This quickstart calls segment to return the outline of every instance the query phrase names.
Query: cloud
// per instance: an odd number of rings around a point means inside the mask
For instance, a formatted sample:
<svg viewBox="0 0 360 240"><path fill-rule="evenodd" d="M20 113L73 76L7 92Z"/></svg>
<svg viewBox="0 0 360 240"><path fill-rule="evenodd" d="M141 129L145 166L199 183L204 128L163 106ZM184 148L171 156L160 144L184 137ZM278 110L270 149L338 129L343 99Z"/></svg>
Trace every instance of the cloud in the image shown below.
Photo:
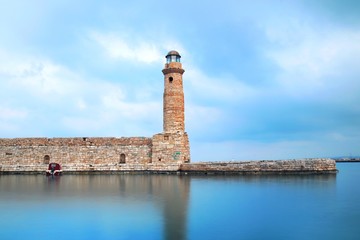
<svg viewBox="0 0 360 240"><path fill-rule="evenodd" d="M189 85L190 87L188 89L192 95L198 97L208 100L224 102L238 101L241 99L245 99L250 97L254 97L258 94L258 90L252 87L245 84L241 79L237 79L233 77L229 76L219 77L213 77L209 76L195 66L193 66L186 70L185 81L184 85Z"/></svg>
<svg viewBox="0 0 360 240"><path fill-rule="evenodd" d="M122 117L133 120L139 119L156 120L160 120L159 116L161 115L162 104L160 100L156 101L140 102L129 102L125 101L117 91L109 91L105 95L101 96L101 103L104 108L108 111L112 111L117 112Z"/></svg>
<svg viewBox="0 0 360 240"><path fill-rule="evenodd" d="M161 130L161 99L152 100L152 95L148 95L146 100L140 99L131 100L131 90L119 82L113 82L106 79L98 79L76 71L62 65L43 58L7 54L12 60L7 62L5 56L0 57L0 75L1 89L5 92L0 97L0 101L7 104L0 107L0 122L3 129L18 129L18 133L22 131L22 136L31 136L48 135L59 136L74 135L121 136L127 134L132 128L137 135L152 134ZM149 86L142 86L142 91L150 93L153 87Z"/></svg>
<svg viewBox="0 0 360 240"><path fill-rule="evenodd" d="M326 0L317 0L319 1L306 0L305 3L308 7L309 10L315 14L320 16L329 18L333 21L345 25L343 26L355 25L359 26L360 20L359 14L360 5L359 1L353 0L330 0L332 1Z"/></svg>
<svg viewBox="0 0 360 240"><path fill-rule="evenodd" d="M77 108L80 110L86 110L84 109L88 108L88 106L86 102L82 99L78 99L76 103Z"/></svg>
<svg viewBox="0 0 360 240"><path fill-rule="evenodd" d="M166 62L164 57L167 52L171 50L177 50L183 55L189 55L185 48L177 40L161 34L152 34L147 39L141 34L120 33L122 32L112 31L105 32L103 31L93 30L88 33L88 37L92 43L96 43L92 46L99 49L103 56L113 61L130 61L131 64L136 63L142 63L149 64L156 63L160 64Z"/></svg>
<svg viewBox="0 0 360 240"><path fill-rule="evenodd" d="M323 134L333 131L338 131L338 134L344 134L345 129L341 126L351 126L354 131L359 129L357 122L360 120L360 109L357 103L360 101L360 83L358 80L360 76L360 70L359 66L360 58L360 32L356 29L344 29L330 28L319 29L315 26L310 30L306 27L297 29L298 32L303 31L299 38L294 42L281 43L282 48L272 49L267 52L269 59L275 63L280 68L274 79L277 83L278 91L282 97L295 106L300 106L299 110L294 109L296 118L292 120L299 123L303 122L303 127L308 127L309 131L321 130ZM282 37L278 36L281 42Z"/></svg>
<svg viewBox="0 0 360 240"><path fill-rule="evenodd" d="M0 130L3 134L6 133L12 133L16 132L20 129L19 125L21 125L21 122L28 121L28 111L24 109L17 109L13 107L1 106L0 104Z"/></svg>
<svg viewBox="0 0 360 240"><path fill-rule="evenodd" d="M27 117L28 113L27 111L23 110L14 109L6 107L0 106L0 119L5 120L18 119L22 119Z"/></svg>
<svg viewBox="0 0 360 240"><path fill-rule="evenodd" d="M328 156L337 152L355 147L356 137L349 139L353 132L359 132L360 110L358 103L360 99L359 65L360 59L360 33L358 29L340 28L322 24L318 25L309 21L295 21L265 25L264 32L267 42L263 47L262 57L274 70L265 76L270 80L263 84L252 85L243 79L246 75L223 73L221 77L207 74L204 69L200 69L193 65L187 69L184 75L184 83L188 105L186 110L189 115L190 122L187 126L193 143L199 150L193 150L197 159L201 159L200 152L209 149L217 149L218 145L211 148L212 144L219 144L220 153L226 152L228 156L232 155L235 160L237 155L244 159L259 159L295 157ZM195 110L197 106L207 106L203 111ZM217 141L222 141L223 146ZM190 108L194 108L193 114ZM246 157L242 151L246 151Z"/></svg>
<svg viewBox="0 0 360 240"><path fill-rule="evenodd" d="M276 157L312 154L331 152L340 141L345 152L354 142L358 142L358 136L350 137L359 132L360 108L359 30L358 25L347 25L322 14L331 6L331 12L342 14L336 19L344 19L350 13L354 16L356 8L349 10L346 4L304 3L300 1L278 1L274 4L264 0L248 3L241 1L220 2L204 7L203 3L180 4L177 9L183 13L174 18L165 18L159 14L163 11L160 3L126 4L114 2L90 4L74 4L69 1L38 7L39 1L31 5L37 11L30 11L26 8L19 9L22 14L11 14L18 4L12 2L2 8L0 50L0 127L2 136L116 136L151 135L162 130L162 80L161 69L165 54L173 49L180 51L185 71L184 80L186 111L186 124L195 158L206 160L217 155L216 160L225 155L237 159ZM208 149L217 149L216 155ZM199 19L199 11L204 12Z"/></svg>
<svg viewBox="0 0 360 240"><path fill-rule="evenodd" d="M221 122L224 113L222 109L218 107L210 106L206 106L198 105L194 103L185 103L185 124L187 131L191 132L191 136L196 139L208 136L212 134L217 129L217 125Z"/></svg>
<svg viewBox="0 0 360 240"><path fill-rule="evenodd" d="M350 63L360 59L360 47L358 43L360 40L360 31L342 30L340 31L328 32L324 34L322 33L308 32L303 34L303 38L299 39L295 44L287 44L280 49L269 51L268 55L283 71L288 72L305 73L310 78L315 78L317 79L333 75L338 75L342 74L350 68L357 67L354 64L347 67L342 63Z"/></svg>
<svg viewBox="0 0 360 240"><path fill-rule="evenodd" d="M101 126L104 122L102 121L98 121L102 119L95 118L97 119L92 118L82 117L76 117L72 116L68 117L66 116L61 119L63 126L64 126L69 129L73 130L77 132L86 132L90 129L94 132L98 131Z"/></svg>
<svg viewBox="0 0 360 240"><path fill-rule="evenodd" d="M65 96L74 92L81 87L81 79L74 73L65 67L58 64L55 64L47 60L31 57L23 57L19 56L14 58L9 62L4 58L0 59L1 64L0 71L0 78L2 79L3 83L14 90L28 93L35 97L41 98L49 100L59 96Z"/></svg>
<svg viewBox="0 0 360 240"><path fill-rule="evenodd" d="M163 53L160 48L156 44L150 43L147 41L139 40L141 41L128 40L114 33L108 33L104 34L97 32L92 32L89 37L92 39L103 49L107 56L113 59L123 60L127 60L145 63L149 64L150 63L157 62L161 61L163 57Z"/></svg>

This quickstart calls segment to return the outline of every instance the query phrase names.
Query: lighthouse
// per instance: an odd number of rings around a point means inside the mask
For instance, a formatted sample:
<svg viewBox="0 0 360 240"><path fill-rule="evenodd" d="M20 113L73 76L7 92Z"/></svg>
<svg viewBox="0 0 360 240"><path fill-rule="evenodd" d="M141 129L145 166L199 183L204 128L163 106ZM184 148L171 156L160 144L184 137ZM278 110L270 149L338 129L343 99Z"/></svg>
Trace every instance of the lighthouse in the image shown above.
<svg viewBox="0 0 360 240"><path fill-rule="evenodd" d="M164 68L162 71L164 75L164 85L163 108L163 131L167 133L181 133L185 132L184 115L184 100L183 81L182 77L184 72L185 72L180 61L181 55L176 51L170 51L166 56L166 63Z"/></svg>
<svg viewBox="0 0 360 240"><path fill-rule="evenodd" d="M182 67L181 56L178 52L173 50L168 53L165 57L166 61L164 68L162 72L164 76L163 112L163 132L153 136L152 163L164 163L169 164L173 163L176 164L190 162L190 150L188 136L185 130L185 115L184 100L183 79L183 75L185 71Z"/></svg>

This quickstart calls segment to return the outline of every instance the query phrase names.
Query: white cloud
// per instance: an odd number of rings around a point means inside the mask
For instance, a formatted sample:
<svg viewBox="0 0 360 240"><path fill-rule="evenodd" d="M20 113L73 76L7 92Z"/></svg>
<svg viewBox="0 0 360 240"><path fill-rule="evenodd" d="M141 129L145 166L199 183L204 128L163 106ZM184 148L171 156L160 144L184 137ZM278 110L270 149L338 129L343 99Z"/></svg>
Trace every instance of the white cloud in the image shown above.
<svg viewBox="0 0 360 240"><path fill-rule="evenodd" d="M75 130L77 132L89 132L90 129L93 132L98 130L104 122L102 121L98 121L101 119L95 118L80 117L70 116L66 116L62 118L62 124L67 128L73 130Z"/></svg>
<svg viewBox="0 0 360 240"><path fill-rule="evenodd" d="M84 99L78 99L78 101L76 103L77 108L80 110L84 110L88 107L86 101L85 103Z"/></svg>
<svg viewBox="0 0 360 240"><path fill-rule="evenodd" d="M115 32L102 32L94 30L89 33L89 37L91 41L95 42L97 47L100 47L101 51L103 51L105 56L113 60L121 60L130 61L149 64L154 63L164 63L165 59L164 57L167 52L171 50L175 50L179 51L183 55L187 55L188 53L184 48L178 41L171 39L167 36L166 38L160 36L156 36L156 41L152 41L151 39L145 39L143 36L133 35L130 36L126 34Z"/></svg>
<svg viewBox="0 0 360 240"><path fill-rule="evenodd" d="M23 110L14 109L6 107L0 106L0 119L7 120L22 119L27 117L28 113L27 111Z"/></svg>
<svg viewBox="0 0 360 240"><path fill-rule="evenodd" d="M321 35L306 36L302 41L294 46L292 45L284 48L280 51L270 53L270 55L283 69L288 71L301 70L306 71L316 77L320 77L324 75L335 74L337 69L333 69L339 61L342 61L348 57L360 54L360 32L353 32L344 31L328 34L327 36Z"/></svg>
<svg viewBox="0 0 360 240"><path fill-rule="evenodd" d="M252 97L256 96L259 91L247 85L239 79L235 79L231 77L217 78L211 77L207 75L198 69L194 68L189 68L186 72L186 84L191 85L191 91L195 91L196 96L199 96L203 98L211 99L221 101L232 101Z"/></svg>
<svg viewBox="0 0 360 240"><path fill-rule="evenodd" d="M2 136L0 137L4 137L4 135L3 135L5 132L9 132L13 134L17 131L18 131L19 127L18 125L10 122L0 120L0 129L2 133Z"/></svg>
<svg viewBox="0 0 360 240"><path fill-rule="evenodd" d="M104 34L96 32L92 32L89 37L94 40L106 53L110 58L128 60L146 63L160 62L164 55L158 45L143 40L139 41L131 41L113 33Z"/></svg>
<svg viewBox="0 0 360 240"><path fill-rule="evenodd" d="M121 94L117 94L117 91L111 91L101 97L101 102L104 107L109 111L114 111L118 113L121 117L125 117L130 120L143 119L148 119L158 120L161 114L160 110L162 109L162 105L160 101L152 101L136 103L137 102L126 102L121 96Z"/></svg>
<svg viewBox="0 0 360 240"><path fill-rule="evenodd" d="M187 124L186 127L188 129L199 134L200 132L200 134L207 131L213 126L221 120L223 113L219 108L208 106L202 106L191 103L190 104L186 104L186 107L185 112L186 110L185 119Z"/></svg>
<svg viewBox="0 0 360 240"><path fill-rule="evenodd" d="M55 64L47 60L37 58L17 56L10 61L8 61L4 58L0 58L1 65L0 70L0 77L4 84L6 84L14 89L21 90L39 98L46 98L48 100L57 96L62 96L73 93L81 88L81 80L79 76L65 67L58 64Z"/></svg>
<svg viewBox="0 0 360 240"><path fill-rule="evenodd" d="M302 34L298 34L298 39L292 41L284 40L283 34L278 35L271 33L270 39L275 42L281 43L281 47L276 49L272 49L267 52L267 56L280 67L281 73L278 78L279 82L285 89L295 93L302 89L313 91L334 84L332 81L339 81L342 77L341 81L351 81L343 78L350 76L349 74L358 72L360 56L360 31L348 30L329 29L316 31L316 28L311 30L300 27L296 29Z"/></svg>
<svg viewBox="0 0 360 240"><path fill-rule="evenodd" d="M6 103L6 107L0 106L0 119L2 128L23 131L23 135L43 135L56 131L55 136L69 133L90 135L95 134L99 136L103 134L109 135L113 133L121 136L128 126L135 125L130 128L135 129L140 136L141 132L153 134L156 130L151 130L148 126L156 126L155 122L161 123L161 99L153 100L149 95L146 101L140 102L130 101L127 95L129 90L118 82L114 83L105 79L90 78L80 74L66 67L48 60L30 56L19 56L8 54L10 61L6 61L6 56L0 56L0 87L4 92L0 97L0 101ZM21 121L13 122L14 119L26 118L31 119L27 122ZM142 86L142 91L150 92L146 86ZM27 129L29 125L38 127Z"/></svg>
<svg viewBox="0 0 360 240"><path fill-rule="evenodd" d="M23 109L17 109L13 107L10 107L0 106L0 130L2 134L2 137L4 137L4 134L9 133L14 133L19 131L20 127L19 128L19 123L26 121L28 121L28 111Z"/></svg>

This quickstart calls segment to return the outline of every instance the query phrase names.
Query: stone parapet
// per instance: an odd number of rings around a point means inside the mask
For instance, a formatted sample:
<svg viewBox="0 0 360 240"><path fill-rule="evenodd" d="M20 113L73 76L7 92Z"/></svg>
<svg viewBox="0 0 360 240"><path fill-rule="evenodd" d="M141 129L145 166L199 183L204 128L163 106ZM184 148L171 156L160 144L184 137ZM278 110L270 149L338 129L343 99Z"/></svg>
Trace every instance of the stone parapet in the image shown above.
<svg viewBox="0 0 360 240"><path fill-rule="evenodd" d="M101 137L97 138L89 137L78 137L76 138L0 138L0 146L42 146L105 146L124 145L122 146L129 145L133 145L137 146L142 145L152 145L152 139L144 137L123 137L119 138L111 137Z"/></svg>

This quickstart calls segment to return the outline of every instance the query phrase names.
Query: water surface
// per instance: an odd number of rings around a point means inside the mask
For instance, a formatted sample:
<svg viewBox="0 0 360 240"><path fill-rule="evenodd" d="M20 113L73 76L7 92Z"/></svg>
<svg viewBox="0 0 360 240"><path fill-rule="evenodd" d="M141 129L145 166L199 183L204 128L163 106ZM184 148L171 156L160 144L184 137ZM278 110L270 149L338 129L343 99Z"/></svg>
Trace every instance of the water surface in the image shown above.
<svg viewBox="0 0 360 240"><path fill-rule="evenodd" d="M0 175L0 239L187 239L359 239L360 209L360 163L342 163L337 165L340 172L336 175L251 176L188 176L166 175L65 175L61 177L51 178L40 175Z"/></svg>

